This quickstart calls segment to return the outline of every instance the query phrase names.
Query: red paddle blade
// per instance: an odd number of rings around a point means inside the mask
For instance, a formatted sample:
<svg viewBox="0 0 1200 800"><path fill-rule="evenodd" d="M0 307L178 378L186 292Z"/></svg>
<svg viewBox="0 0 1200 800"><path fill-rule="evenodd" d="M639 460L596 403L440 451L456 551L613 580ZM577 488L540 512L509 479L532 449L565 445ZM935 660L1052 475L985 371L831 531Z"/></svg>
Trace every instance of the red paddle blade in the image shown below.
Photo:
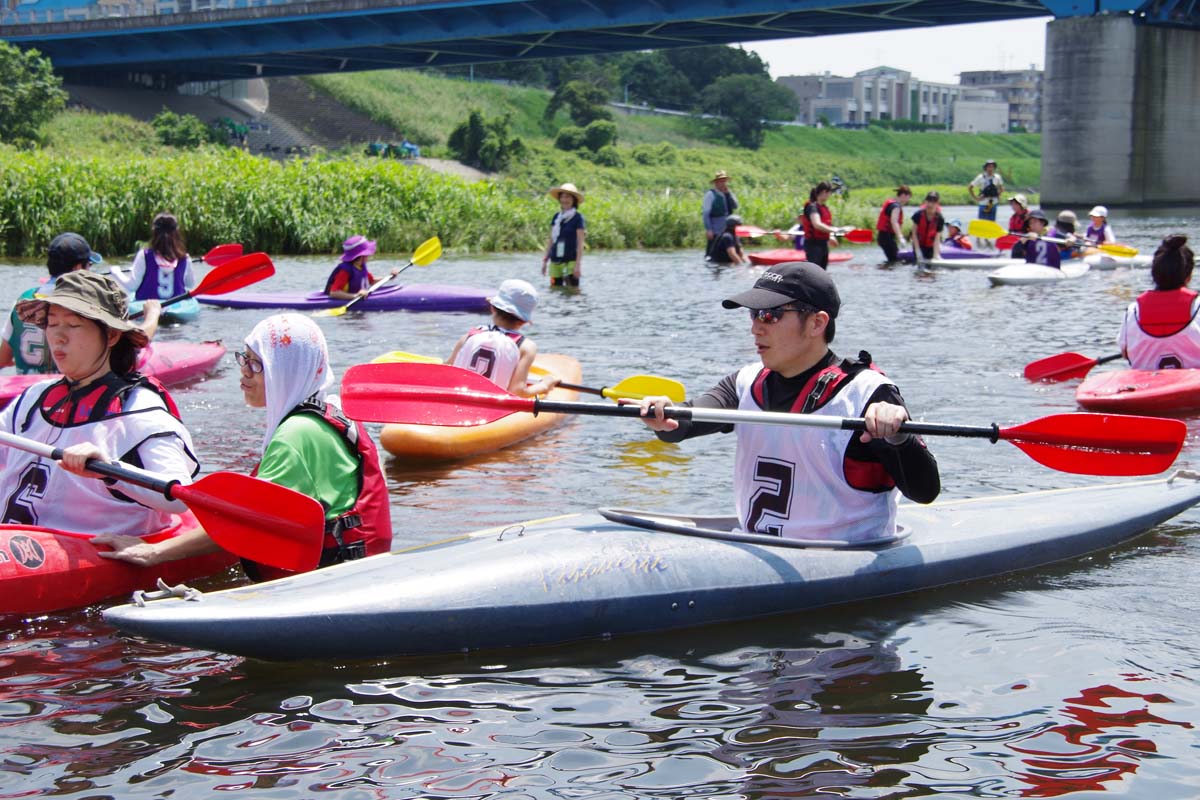
<svg viewBox="0 0 1200 800"><path fill-rule="evenodd" d="M319 562L324 539L324 511L319 502L308 496L270 482L235 473L219 472L207 476L190 485L173 487L172 496L184 502L194 513L210 537L223 548L241 557L278 568L299 572L315 569Z"/></svg>
<svg viewBox="0 0 1200 800"><path fill-rule="evenodd" d="M855 243L866 244L871 243L873 239L873 235L872 231L865 229L851 229L845 233L844 238Z"/></svg>
<svg viewBox="0 0 1200 800"><path fill-rule="evenodd" d="M1016 243L1020 241L1021 237L1009 234L1011 235L1006 235L996 240L995 245L998 249L1011 249Z"/></svg>
<svg viewBox="0 0 1200 800"><path fill-rule="evenodd" d="M485 424L521 411L534 412L535 399L518 397L503 390L486 378L470 370L448 365L412 363L380 363L356 365L347 370L343 379L341 398L344 411L350 418L365 421L465 427Z"/></svg>
<svg viewBox="0 0 1200 800"><path fill-rule="evenodd" d="M223 264L210 271L191 294L196 295L219 295L234 291L262 280L273 275L276 270L267 253L257 252L238 257Z"/></svg>
<svg viewBox="0 0 1200 800"><path fill-rule="evenodd" d="M1089 357L1078 353L1070 352L1058 354L1038 360L1027 365L1024 370L1024 378L1033 381L1063 381L1084 376L1098 363L1098 359Z"/></svg>
<svg viewBox="0 0 1200 800"><path fill-rule="evenodd" d="M212 266L219 266L243 255L243 246L240 244L222 244L213 248L200 259Z"/></svg>
<svg viewBox="0 0 1200 800"><path fill-rule="evenodd" d="M735 227L735 232L738 237L747 238L757 238L764 235L768 232L756 226L750 225L739 225Z"/></svg>
<svg viewBox="0 0 1200 800"><path fill-rule="evenodd" d="M1018 426L999 430L999 438L1010 441L1039 463L1056 470L1079 474L1125 476L1157 474L1169 468L1182 448L1187 432L1186 424L1182 420L1152 417L1080 413L1070 413L1047 416Z"/></svg>

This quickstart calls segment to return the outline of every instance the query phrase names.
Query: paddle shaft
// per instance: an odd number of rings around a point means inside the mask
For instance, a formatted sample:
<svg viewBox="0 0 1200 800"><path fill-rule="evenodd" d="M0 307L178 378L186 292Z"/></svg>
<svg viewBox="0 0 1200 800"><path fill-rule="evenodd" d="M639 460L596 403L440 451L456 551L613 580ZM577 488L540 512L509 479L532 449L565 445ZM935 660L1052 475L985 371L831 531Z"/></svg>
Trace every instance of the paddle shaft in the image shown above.
<svg viewBox="0 0 1200 800"><path fill-rule="evenodd" d="M177 480L167 481L155 475L131 466L120 466L116 464L91 458L87 463L87 468L93 472L141 486L163 494L169 500L174 500L171 489L180 482ZM57 461L61 461L64 454L62 449L14 435L0 432L0 442L17 449Z"/></svg>
<svg viewBox="0 0 1200 800"><path fill-rule="evenodd" d="M410 261L398 270L394 275L390 274L378 280L369 287L366 294L358 295L350 300L346 303L338 308L342 314L360 300L364 299L374 292L380 287L397 277L401 273L414 264L414 261Z"/></svg>
<svg viewBox="0 0 1200 800"><path fill-rule="evenodd" d="M807 415L773 412L666 406L664 415L671 419L722 424L755 424L794 425L856 431L866 431L866 421L862 418L848 418L819 415ZM630 404L610 406L588 403L532 399L532 409L528 398L487 395L485 405L535 413L557 413L641 418L640 406ZM993 443L1001 439L1001 430L998 425L982 426L969 426L907 421L901 425L900 432L921 435L938 435L989 439ZM461 392L456 399L465 404L471 404L471 392Z"/></svg>

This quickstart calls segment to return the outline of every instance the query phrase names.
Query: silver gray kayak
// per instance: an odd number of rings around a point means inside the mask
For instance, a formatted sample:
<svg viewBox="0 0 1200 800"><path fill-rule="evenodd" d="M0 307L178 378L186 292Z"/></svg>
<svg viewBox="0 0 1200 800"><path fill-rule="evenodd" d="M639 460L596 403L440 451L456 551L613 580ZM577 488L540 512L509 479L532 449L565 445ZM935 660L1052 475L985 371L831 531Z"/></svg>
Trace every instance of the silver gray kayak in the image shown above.
<svg viewBox="0 0 1200 800"><path fill-rule="evenodd" d="M526 646L677 629L896 595L1031 568L1119 545L1200 502L1200 483L1190 476L1166 480L1103 485L900 507L901 537L869 547L783 546L773 537L736 533L732 518L683 516L616 510L571 515L493 529L262 584L200 594L194 599L167 598L110 608L104 619L125 632L163 641L268 660L369 658Z"/></svg>

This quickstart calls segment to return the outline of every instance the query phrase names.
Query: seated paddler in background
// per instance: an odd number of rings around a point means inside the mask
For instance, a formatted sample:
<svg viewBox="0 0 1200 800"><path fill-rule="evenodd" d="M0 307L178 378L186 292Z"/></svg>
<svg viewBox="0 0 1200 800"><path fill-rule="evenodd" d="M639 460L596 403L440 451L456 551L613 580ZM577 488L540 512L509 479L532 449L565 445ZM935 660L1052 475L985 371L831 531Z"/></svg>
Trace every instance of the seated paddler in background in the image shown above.
<svg viewBox="0 0 1200 800"><path fill-rule="evenodd" d="M164 212L156 215L152 221L150 245L138 251L128 272L114 269L111 276L126 290L132 300L155 302L170 299L192 291L197 287L197 281L191 260L187 252L186 245L175 216ZM153 318L157 324L157 315Z"/></svg>
<svg viewBox="0 0 1200 800"><path fill-rule="evenodd" d="M324 292L332 298L348 300L367 295L377 280L370 272L367 265L368 258L376 252L376 241L367 239L364 235L354 235L344 241L341 261L334 268L327 280ZM399 268L394 268L390 273L393 278L400 272Z"/></svg>
<svg viewBox="0 0 1200 800"><path fill-rule="evenodd" d="M146 333L127 319L127 294L112 278L82 270L61 275L46 297L19 300L16 310L23 322L44 332L46 346L61 377L36 383L0 412L0 430L63 449L62 467L36 455L0 445L0 501L3 505L3 523L45 527L85 533L103 532L126 535L131 541L169 526L172 514L187 510L182 502L167 500L160 492L108 479L85 469L87 459L115 460L154 472L166 479L189 485L200 469L190 437L170 396L157 381L139 376L135 370L139 350L149 342Z"/></svg>
<svg viewBox="0 0 1200 800"><path fill-rule="evenodd" d="M240 387L248 407L266 409L265 431L256 476L317 499L326 510L325 539L319 567L389 551L392 535L387 489L375 445L361 423L346 419L329 390L335 383L325 339L318 325L307 316L291 313L271 316L256 325L235 357L241 369ZM100 554L144 566L217 551L220 547L201 529L154 544L118 536L97 537L96 542L114 548ZM254 580L267 580L291 573L243 559L244 570Z"/></svg>
<svg viewBox="0 0 1200 800"><path fill-rule="evenodd" d="M57 371L47 345L43 329L21 320L16 307L21 301L49 295L60 277L75 271L88 270L91 266L103 263L103 258L92 250L86 239L77 233L65 232L55 237L50 243L47 256L48 281L25 290L13 306L0 331L0 367L13 366L18 374L45 374ZM143 319L139 325L148 337L152 337L156 329L161 307L157 300L144 304Z"/></svg>
<svg viewBox="0 0 1200 800"><path fill-rule="evenodd" d="M529 375L538 351L536 343L519 331L530 323L538 301L538 294L532 285L522 280L512 279L502 282L496 294L488 299L491 313L491 325L472 328L457 341L446 363L475 371L509 392L524 397L543 395L557 386L561 379L556 376L548 375L532 384L528 383Z"/></svg>
<svg viewBox="0 0 1200 800"><path fill-rule="evenodd" d="M749 309L752 335L759 359L726 376L720 383L684 406L866 418L866 432L801 426L705 423L664 418L663 408L673 403L666 397L648 397L640 403L645 422L663 441L674 442L713 433L736 432L735 483L736 511L743 531L794 539L858 543L896 535L896 512L900 494L922 504L934 501L941 489L936 461L919 437L899 431L909 415L896 384L875 367L869 354L861 351L857 359L840 359L830 350L841 302L832 278L820 267L804 262L771 267L759 277L753 288L723 301L724 307Z"/></svg>
<svg viewBox="0 0 1200 800"><path fill-rule="evenodd" d="M1194 253L1187 245L1188 238L1180 233L1165 238L1155 252L1151 268L1154 289L1144 292L1128 307L1118 337L1118 343L1131 368L1139 370L1184 369L1200 369L1200 300L1196 291L1188 288L1194 268Z"/></svg>
<svg viewBox="0 0 1200 800"><path fill-rule="evenodd" d="M1061 251L1057 243L1045 241L1049 224L1048 219L1043 211L1039 208L1029 211L1026 223L1028 229L1024 246L1024 258L1026 263L1035 264L1061 269Z"/></svg>

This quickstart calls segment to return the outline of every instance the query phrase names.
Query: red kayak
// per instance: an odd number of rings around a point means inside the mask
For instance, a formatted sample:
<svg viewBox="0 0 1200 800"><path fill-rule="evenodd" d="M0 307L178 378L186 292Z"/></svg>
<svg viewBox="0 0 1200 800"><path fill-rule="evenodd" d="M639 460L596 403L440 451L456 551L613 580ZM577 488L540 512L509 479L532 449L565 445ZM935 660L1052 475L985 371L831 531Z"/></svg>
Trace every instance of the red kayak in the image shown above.
<svg viewBox="0 0 1200 800"><path fill-rule="evenodd" d="M0 525L0 614L40 614L89 605L111 598L128 595L135 590L154 589L158 577L172 585L216 573L235 563L237 557L225 551L161 564L154 567L137 567L127 563L99 557L97 548L89 542L93 535L18 525ZM146 537L147 542L169 538L199 527L198 520L189 512L176 518L173 526Z"/></svg>
<svg viewBox="0 0 1200 800"><path fill-rule="evenodd" d="M186 343L182 342L156 342L143 351L139 369L145 375L155 377L165 385L170 386L202 376L211 370L225 353L227 349L219 342ZM44 380L62 376L41 374L23 375L8 374L0 376L0 408L8 404L29 386Z"/></svg>
<svg viewBox="0 0 1200 800"><path fill-rule="evenodd" d="M746 254L752 264L769 266L778 264L803 261L807 260L805 251L793 249L773 249L773 250L750 252ZM829 263L841 263L853 259L853 253L841 251L834 251L829 254Z"/></svg>
<svg viewBox="0 0 1200 800"><path fill-rule="evenodd" d="M1084 408L1093 411L1139 414L1178 413L1200 410L1200 369L1168 369L1155 371L1127 370L1092 373L1076 389L1076 402Z"/></svg>

